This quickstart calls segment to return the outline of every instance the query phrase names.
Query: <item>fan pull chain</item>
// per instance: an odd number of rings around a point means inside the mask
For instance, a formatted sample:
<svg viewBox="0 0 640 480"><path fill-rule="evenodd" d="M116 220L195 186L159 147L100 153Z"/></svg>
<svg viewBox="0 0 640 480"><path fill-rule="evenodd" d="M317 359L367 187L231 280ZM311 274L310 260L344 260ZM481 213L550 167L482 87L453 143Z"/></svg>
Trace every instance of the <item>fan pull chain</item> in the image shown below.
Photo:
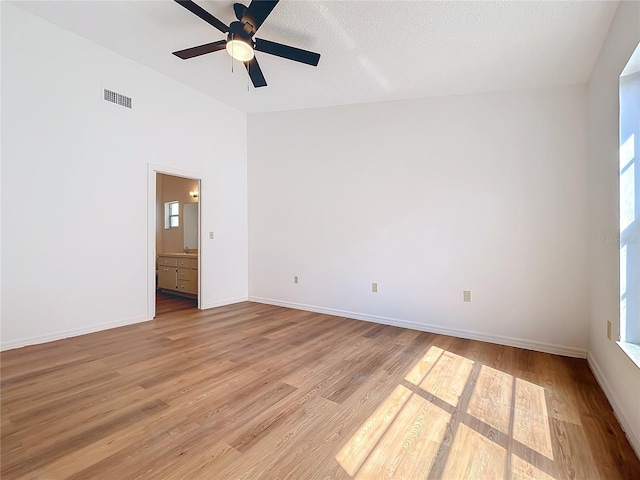
<svg viewBox="0 0 640 480"><path fill-rule="evenodd" d="M231 54L231 71L233 74L234 70L234 58L233 54L234 44L233 39L234 41L234 35L235 34L231 33L231 47L232 45Z"/></svg>

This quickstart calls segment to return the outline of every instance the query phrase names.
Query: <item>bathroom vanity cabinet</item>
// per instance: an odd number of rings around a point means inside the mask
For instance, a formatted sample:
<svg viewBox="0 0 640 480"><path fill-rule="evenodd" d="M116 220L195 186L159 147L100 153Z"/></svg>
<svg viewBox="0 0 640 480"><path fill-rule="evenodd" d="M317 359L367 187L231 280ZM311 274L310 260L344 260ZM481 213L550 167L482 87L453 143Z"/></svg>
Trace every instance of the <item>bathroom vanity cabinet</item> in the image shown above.
<svg viewBox="0 0 640 480"><path fill-rule="evenodd" d="M178 253L168 254L158 254L158 288L164 290L193 295L197 295L198 291L198 258L197 254L182 254Z"/></svg>

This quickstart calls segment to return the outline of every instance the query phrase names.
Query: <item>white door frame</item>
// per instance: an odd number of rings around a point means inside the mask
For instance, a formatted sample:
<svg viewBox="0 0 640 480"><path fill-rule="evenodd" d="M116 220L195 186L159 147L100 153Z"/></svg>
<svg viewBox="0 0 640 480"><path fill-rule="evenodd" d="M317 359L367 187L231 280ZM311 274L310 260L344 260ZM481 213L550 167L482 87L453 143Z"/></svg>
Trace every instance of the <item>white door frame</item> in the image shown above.
<svg viewBox="0 0 640 480"><path fill-rule="evenodd" d="M201 252L201 221L202 177L200 174L167 166L148 163L148 190L147 231L148 240L147 255L147 319L152 320L155 316L156 269L156 225L157 221L156 214L156 176L158 173L172 175L198 181L198 255L198 309L201 309L201 281L202 275Z"/></svg>

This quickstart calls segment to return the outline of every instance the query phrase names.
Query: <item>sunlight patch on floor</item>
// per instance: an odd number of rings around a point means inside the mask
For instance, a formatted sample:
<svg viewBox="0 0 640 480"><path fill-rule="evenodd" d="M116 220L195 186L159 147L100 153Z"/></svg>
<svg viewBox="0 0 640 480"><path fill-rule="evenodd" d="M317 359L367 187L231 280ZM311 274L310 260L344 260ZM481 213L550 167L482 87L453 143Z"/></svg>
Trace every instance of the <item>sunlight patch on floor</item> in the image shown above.
<svg viewBox="0 0 640 480"><path fill-rule="evenodd" d="M513 454L511 456L511 480L555 480L554 478L529 463L525 460Z"/></svg>
<svg viewBox="0 0 640 480"><path fill-rule="evenodd" d="M552 460L553 456L550 433L544 389L537 385L516 377L515 390L514 420L513 431L513 438L535 451Z"/></svg>
<svg viewBox="0 0 640 480"><path fill-rule="evenodd" d="M445 351L439 358L431 370L420 384L420 388L429 393L443 400L455 408L466 384L474 364L473 361L447 351Z"/></svg>
<svg viewBox="0 0 640 480"><path fill-rule="evenodd" d="M506 459L506 450L484 436L465 425L461 424L458 429L444 470L442 478L453 479L495 480L504 478L504 474Z"/></svg>
<svg viewBox="0 0 640 480"><path fill-rule="evenodd" d="M546 459L553 461L553 453L545 392L540 386L448 351L432 346L410 370L403 380L358 430L344 445L336 456L338 462L349 476L361 480L429 478L460 478L489 479L502 478L556 480L542 469L551 470ZM535 466L531 464L532 458L543 462ZM446 436L450 439L443 447L443 442Z"/></svg>
<svg viewBox="0 0 640 480"><path fill-rule="evenodd" d="M412 392L402 385L398 385L384 403L380 405L376 411L372 414L362 427L341 450L338 454L336 458L348 474L352 476L356 473L376 446L381 438L395 420L398 413L404 406Z"/></svg>
<svg viewBox="0 0 640 480"><path fill-rule="evenodd" d="M509 434L511 412L512 384L512 376L482 364L475 388L471 397L467 411L471 415L477 418L483 422L505 434Z"/></svg>
<svg viewBox="0 0 640 480"><path fill-rule="evenodd" d="M415 478L416 472L428 472L435 457L450 419L451 415L422 397L401 386L399 386L365 423L363 428L347 442L336 457L338 461L349 475L358 479Z"/></svg>
<svg viewBox="0 0 640 480"><path fill-rule="evenodd" d="M417 362L406 376L405 380L417 386L418 386L433 367L444 351L438 347L432 346L422 358Z"/></svg>

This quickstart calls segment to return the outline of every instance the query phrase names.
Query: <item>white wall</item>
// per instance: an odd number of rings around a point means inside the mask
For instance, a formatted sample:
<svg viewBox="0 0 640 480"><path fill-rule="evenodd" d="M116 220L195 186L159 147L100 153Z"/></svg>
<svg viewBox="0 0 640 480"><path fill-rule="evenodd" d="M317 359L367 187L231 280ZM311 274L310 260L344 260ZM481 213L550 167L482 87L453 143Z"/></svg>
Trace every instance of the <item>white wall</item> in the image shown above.
<svg viewBox="0 0 640 480"><path fill-rule="evenodd" d="M191 172L201 179L202 231L216 231L216 240L203 240L201 253L202 271L202 304L205 308L247 298L246 115L69 32L35 17L8 3L2 1L2 300L2 349L147 319L148 238L147 233L148 163ZM133 97L132 111L101 100L102 85Z"/></svg>
<svg viewBox="0 0 640 480"><path fill-rule="evenodd" d="M617 328L619 316L619 246L616 241L619 236L618 213L618 157L619 75L640 40L640 2L621 2L600 55L594 69L589 86L589 213L590 315L589 360L636 452L640 457L640 370L606 334L606 322L611 321ZM614 341L618 334L614 330Z"/></svg>
<svg viewBox="0 0 640 480"><path fill-rule="evenodd" d="M458 335L583 357L587 347L586 86L548 89L428 99L312 110L248 115L248 134L250 299ZM472 290L473 303L462 303L462 290ZM378 282L379 293L371 293L371 282ZM293 284L293 275L300 276L300 284Z"/></svg>

